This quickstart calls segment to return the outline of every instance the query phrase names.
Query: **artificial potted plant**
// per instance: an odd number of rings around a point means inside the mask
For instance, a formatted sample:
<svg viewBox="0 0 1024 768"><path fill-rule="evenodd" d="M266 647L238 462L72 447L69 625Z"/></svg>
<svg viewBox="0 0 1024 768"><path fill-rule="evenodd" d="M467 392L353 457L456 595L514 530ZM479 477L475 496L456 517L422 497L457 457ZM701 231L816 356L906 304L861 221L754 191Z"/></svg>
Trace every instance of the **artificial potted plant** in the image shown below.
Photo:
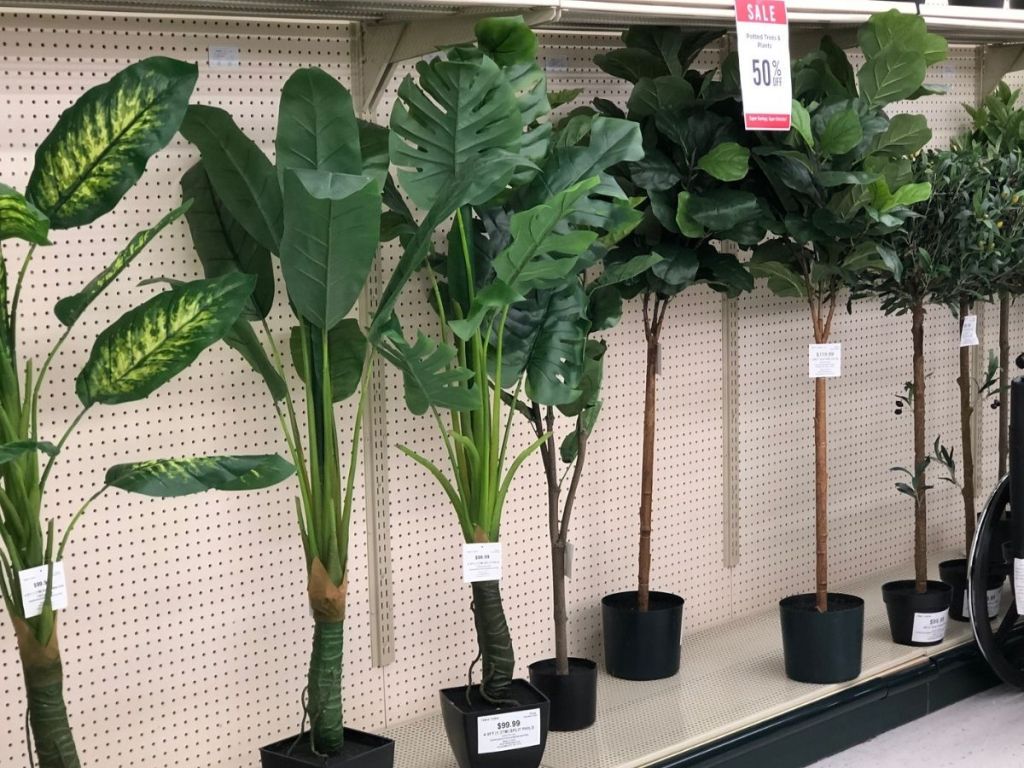
<svg viewBox="0 0 1024 768"><path fill-rule="evenodd" d="M476 26L477 45L448 49L440 58L417 64L418 78L409 77L401 84L391 120L391 156L400 186L413 203L429 211L419 226L446 227L445 249L431 256L409 246L385 290L371 334L382 354L404 374L406 404L413 413L433 412L451 475L408 446L401 449L439 481L455 512L467 552L477 545L495 551L508 489L521 465L551 436L544 432L514 457L509 453L515 405L521 393L555 401L572 399L583 364L579 345L568 344L563 355L560 336L543 334L550 353L542 360L534 344L538 328L522 322L538 292L574 284L581 269L592 263L599 230L610 231L618 214L633 219L631 202L599 170L614 162L640 157L640 140L636 127L622 120L586 122L590 140L552 140L544 72L536 65L536 37L520 19L489 19ZM441 690L441 708L448 739L459 766L538 766L546 744L549 700L525 680L514 680L514 656L496 572L470 579L482 674L481 683ZM386 314L410 273L424 267L429 279L431 301L440 321L439 342L420 332L414 345L405 341L397 316ZM432 217L450 185L463 177L475 178L478 188L458 207L452 222ZM496 723L513 723L512 729L496 729Z"/></svg>
<svg viewBox="0 0 1024 768"><path fill-rule="evenodd" d="M924 116L911 114L889 117L884 109L894 101L915 98L931 91L925 86L926 68L946 58L948 45L942 38L927 32L922 18L891 11L872 16L858 31L865 62L855 72L845 52L825 36L817 50L794 63L793 129L787 133L764 134L753 155L773 191L771 199L783 233L754 250L750 271L767 279L768 288L778 295L802 299L809 308L814 345L825 345L832 339L833 321L843 290L856 284L864 273L880 262L891 269L898 268L891 256L877 249L876 238L899 228L911 214L909 206L927 197L927 186L913 182L909 158L932 138ZM803 682L829 683L852 679L860 674L863 627L863 601L855 596L828 592L828 490L826 378L814 376L815 514L816 592L791 596L780 602L786 674Z"/></svg>
<svg viewBox="0 0 1024 768"><path fill-rule="evenodd" d="M59 611L66 605L62 566L72 531L93 503L111 487L168 497L182 492L182 477L187 477L193 491L211 489L242 490L270 485L288 475L292 468L276 456L216 457L138 462L109 468L102 487L86 499L57 539L55 520L41 519L45 492L52 489L51 473L79 424L97 405L130 403L144 398L183 371L203 350L223 336L240 315L254 285L242 274L186 283L160 293L127 312L98 335L89 358L76 378L76 391L82 407L54 443L42 438L55 425L40 424L38 406L49 370L68 337L86 310L161 231L187 211L188 203L132 238L115 258L78 293L56 302L55 313L65 328L40 365L21 354L18 322L25 319L20 300L31 276L33 256L39 246L49 246L52 233L89 224L112 210L139 179L149 158L165 146L176 133L198 76L196 66L166 58L150 58L127 67L108 81L87 91L64 113L36 151L34 167L24 194L0 184L0 244L13 240L26 245L12 292L8 293L12 247L0 257L0 506L4 515L0 527L0 591L17 636L26 688L28 719L40 768L77 768L80 764L63 697L63 671L57 628ZM40 585L33 595L32 581Z"/></svg>
<svg viewBox="0 0 1024 768"><path fill-rule="evenodd" d="M607 268L615 268L651 253L660 258L602 293L604 299L617 292L619 299L641 298L646 351L646 364L640 512L638 589L607 595L602 599L605 663L609 674L626 679L651 680L673 676L679 669L683 597L650 589L651 541L654 494L656 387L661 351L661 334L671 301L689 287L703 283L731 297L751 288L753 279L733 254L723 253L714 243L725 239L752 246L768 229L767 211L747 183L749 156L741 120L735 60L719 82L714 71L699 73L689 68L704 47L722 33L685 33L675 28L633 27L622 35L626 47L595 57L602 70L634 83L628 102L628 117L640 124L644 137L645 158L617 168L616 177L629 194L648 198L641 208L645 220L605 259ZM615 106L599 100L598 107L610 114L620 114Z"/></svg>
<svg viewBox="0 0 1024 768"><path fill-rule="evenodd" d="M183 194L196 200L186 218L205 274L243 273L256 278L256 289L246 315L228 339L266 383L298 476L297 510L314 632L303 710L310 729L260 749L263 768L314 765L386 768L394 763L394 743L389 739L347 728L343 722L342 693L344 630L349 572L349 537L364 407L373 355L358 321L349 317L371 271L380 241L383 190L387 172L387 130L356 119L348 90L324 71L312 67L295 71L283 86L276 137L276 161L273 165L223 110L205 106L190 107L180 130L200 150L201 160L182 179ZM275 284L271 253L279 259L293 325L287 345L277 342L268 320L274 302ZM359 399L343 453L339 441L335 405L358 393ZM302 384L305 410L303 415L285 383L287 353Z"/></svg>

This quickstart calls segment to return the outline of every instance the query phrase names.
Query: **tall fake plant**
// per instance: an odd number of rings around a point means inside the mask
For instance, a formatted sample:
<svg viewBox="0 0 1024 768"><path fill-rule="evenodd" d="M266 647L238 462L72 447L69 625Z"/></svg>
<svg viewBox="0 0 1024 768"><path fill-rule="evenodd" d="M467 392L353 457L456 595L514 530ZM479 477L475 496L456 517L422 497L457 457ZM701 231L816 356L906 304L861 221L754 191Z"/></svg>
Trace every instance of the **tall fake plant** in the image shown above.
<svg viewBox="0 0 1024 768"><path fill-rule="evenodd" d="M802 299L808 304L814 344L826 344L832 337L834 314L845 289L857 285L867 271L878 266L899 269L894 255L877 247L877 239L901 227L911 215L911 206L929 197L929 185L914 181L911 157L932 138L925 117L917 114L887 115L886 108L895 101L918 98L933 91L924 84L928 67L947 58L948 45L942 37L928 33L922 18L891 11L873 15L857 34L865 61L856 72L844 51L826 36L817 50L793 63L793 129L786 133L763 134L753 155L772 191L772 207L781 226L777 236L754 249L750 271L767 280L768 288L778 295ZM816 601L819 612L828 611L828 492L826 378L815 378L815 476Z"/></svg>
<svg viewBox="0 0 1024 768"><path fill-rule="evenodd" d="M274 165L223 109L192 105L180 130L200 151L201 161L181 179L184 196L196 199L187 221L205 274L242 273L256 277L256 289L245 316L228 339L265 382L298 476L297 519L305 557L308 599L315 626L304 707L310 722L309 750L315 755L338 755L345 742L342 701L344 626L349 576L349 538L364 407L374 356L360 322L350 316L366 282L380 244L383 190L390 186L387 176L387 130L355 118L351 95L337 80L318 68L298 69L284 84L279 108ZM287 345L278 343L268 322L276 294L271 255L278 258L286 292L284 304L294 317ZM359 393L352 428L341 447L335 405ZM286 384L288 356L302 383L303 399L296 403Z"/></svg>
<svg viewBox="0 0 1024 768"><path fill-rule="evenodd" d="M646 268L600 291L596 298L605 303L641 297L647 359L646 363L639 541L638 609L645 612L649 608L657 383L663 326L672 301L688 288L702 283L731 297L753 287L751 276L734 255L720 251L715 241L729 240L748 247L760 241L771 224L769 213L749 182L750 155L740 116L738 76L734 57L717 81L715 71L701 72L689 68L706 45L722 33L685 33L672 27L633 27L623 34L624 47L595 58L597 65L609 74L634 83L625 116L641 125L646 156L616 168L616 179L628 194L647 198L642 205L643 223L606 258L606 266L618 269L647 253L659 257ZM598 107L609 114L623 114L612 104L599 100Z"/></svg>
<svg viewBox="0 0 1024 768"><path fill-rule="evenodd" d="M564 320L554 313L535 325L531 303L570 290L583 266L594 263L599 228L608 233L635 218L629 201L601 171L610 164L639 156L639 136L626 121L597 119L577 126L586 131L573 141L553 138L545 76L536 61L536 37L520 18L487 19L476 26L476 45L451 48L434 60L417 64L417 75L402 82L391 120L391 156L400 186L414 204L428 211L419 227L445 228L444 249L429 256L406 244L405 254L384 293L372 333L382 353L403 373L406 403L413 414L432 413L451 472L404 446L402 450L428 470L446 492L466 543L498 543L504 506L513 479L527 458L550 438L546 432L513 457L510 453L515 406L521 394L555 402L573 399L583 367L579 335L584 329L576 296ZM509 702L515 659L497 580L473 583L473 609L482 666L481 699L496 705ZM419 330L415 343L407 343L392 309L400 286L419 268L425 269L440 324L440 340L434 341ZM454 221L434 217L449 187L463 177L476 178L475 189L454 212Z"/></svg>
<svg viewBox="0 0 1024 768"><path fill-rule="evenodd" d="M243 490L271 485L291 472L290 466L275 456L225 457L155 460L110 467L103 486L78 509L58 540L55 519L42 520L45 492L52 489L51 473L79 424L96 406L128 403L143 399L185 369L203 350L223 336L239 316L254 284L242 274L180 284L131 309L98 335L89 358L75 380L82 408L53 443L45 434L61 427L39 423L39 403L48 372L67 338L95 300L161 231L189 210L187 203L129 240L113 260L78 293L56 302L55 314L65 328L40 365L23 351L19 336L23 293L32 276L33 255L57 232L89 224L112 210L140 177L149 158L169 142L177 130L198 76L196 66L165 58L149 58L126 68L108 81L86 92L67 110L37 149L34 167L24 194L0 183L0 241L8 250L0 255L0 579L0 591L17 636L28 701L28 716L40 768L76 768L80 765L63 697L63 669L58 640L58 610L54 607L55 569L64 559L72 531L93 502L111 487L161 496L177 495L177 481L187 476L191 491L212 489ZM30 579L46 585L41 607L29 601L21 589L26 571L36 570ZM12 293L8 259L23 251Z"/></svg>

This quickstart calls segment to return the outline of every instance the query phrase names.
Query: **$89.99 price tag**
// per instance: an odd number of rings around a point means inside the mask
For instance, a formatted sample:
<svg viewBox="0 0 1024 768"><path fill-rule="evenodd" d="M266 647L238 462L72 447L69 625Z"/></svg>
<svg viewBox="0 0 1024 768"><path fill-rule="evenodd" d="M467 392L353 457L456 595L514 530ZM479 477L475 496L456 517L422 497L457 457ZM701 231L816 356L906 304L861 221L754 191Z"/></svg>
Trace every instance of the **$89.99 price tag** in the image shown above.
<svg viewBox="0 0 1024 768"><path fill-rule="evenodd" d="M788 131L791 127L792 101L788 20L785 0L737 0L735 7L736 12L737 44L745 126L747 130Z"/></svg>

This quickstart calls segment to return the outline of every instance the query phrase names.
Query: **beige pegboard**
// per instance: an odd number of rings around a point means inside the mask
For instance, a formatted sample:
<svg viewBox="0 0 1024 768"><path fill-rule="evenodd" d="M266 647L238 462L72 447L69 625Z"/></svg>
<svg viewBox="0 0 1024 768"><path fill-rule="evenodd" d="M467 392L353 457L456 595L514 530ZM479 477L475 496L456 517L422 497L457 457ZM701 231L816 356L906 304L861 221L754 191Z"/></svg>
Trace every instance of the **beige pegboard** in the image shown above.
<svg viewBox="0 0 1024 768"><path fill-rule="evenodd" d="M63 628L71 710L87 764L255 767L254 746L295 731L310 634L290 487L247 496L205 496L168 504L118 493L98 507L70 550L73 605ZM686 596L686 631L703 630L812 586L813 477L810 386L804 369L809 326L804 306L757 292L734 305L736 347L722 349L722 299L708 289L695 289L673 303L665 330L659 404L653 586ZM468 588L461 583L456 519L435 481L396 449L401 442L441 460L435 425L404 410L400 378L390 369L384 374L373 445L374 492L389 491L369 514L384 535L376 555L385 590L371 627L362 492L355 517L352 595L346 646L346 704L349 725L377 730L435 710L438 688L462 683L475 650ZM58 115L81 91L136 59L155 52L201 62L197 100L226 107L267 151L271 151L280 86L295 67L316 63L350 84L352 76L349 29L337 24L114 18L0 13L0 113L10 117L0 138L0 178L22 188L30 168L32 150ZM889 467L907 461L911 416L892 414L894 397L909 374L909 329L904 318L886 318L867 301L837 319L836 338L844 343L844 378L831 386L833 577L837 583L902 562L910 572L911 512L893 488ZM569 588L571 651L600 658L600 596L635 586L644 345L636 305L607 337L605 401L574 515L575 577ZM239 450L284 450L273 414L258 387L230 353L216 349L175 383L141 406L104 409L89 420L56 481L50 509L63 520L112 463L146 455ZM153 163L139 186L114 213L93 227L60 235L60 245L41 256L26 331L37 354L53 332L52 301L80 286L128 237L179 201L177 178L195 156L179 139ZM545 500L539 461L526 464L509 497L502 536L506 549L504 592L521 675L529 663L553 652ZM152 291L135 285L152 274L197 275L185 227L167 231L86 319L59 360L45 415L60 424L74 412L72 381L95 331ZM553 89L583 87L580 103L599 96L624 104L629 85L604 76L592 64L593 55L618 43L616 34L544 32L541 53ZM956 435L955 321L938 308L928 317L929 434ZM919 102L943 143L965 124L960 102L975 100L974 52L959 49L938 75L952 94ZM0 765L24 765L21 680L9 630L0 652ZM934 547L956 547L961 523L954 492L940 485L931 496ZM740 543L737 567L724 565L724 469L733 459L736 507L731 511ZM406 329L436 327L421 286L413 283L400 309ZM204 64L208 45L239 47L240 67L212 69ZM723 409L729 382L734 381L734 443L725 444ZM387 85L377 118L386 123L405 65ZM370 663L373 632L395 659L381 669ZM274 327L283 341L288 321L279 306ZM1015 339L1024 346L1024 321L1014 313ZM388 246L380 263L386 273L398 254ZM719 54L712 50L698 64L711 67ZM525 444L529 431L520 423L516 443Z"/></svg>

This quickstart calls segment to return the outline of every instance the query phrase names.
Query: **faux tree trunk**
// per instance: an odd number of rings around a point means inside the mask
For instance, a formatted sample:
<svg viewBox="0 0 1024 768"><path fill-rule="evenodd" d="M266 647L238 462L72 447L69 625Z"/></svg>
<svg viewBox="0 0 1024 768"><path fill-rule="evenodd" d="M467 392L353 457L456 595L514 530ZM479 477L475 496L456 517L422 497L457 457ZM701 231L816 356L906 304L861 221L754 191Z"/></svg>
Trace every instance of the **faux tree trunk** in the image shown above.
<svg viewBox="0 0 1024 768"><path fill-rule="evenodd" d="M638 610L645 613L649 607L654 466L656 418L656 389L661 321L664 315L664 305L655 298L653 317L648 314L649 297L645 296L644 309L646 344L646 366L641 486L639 559L638 582ZM659 303L662 307L659 317Z"/></svg>
<svg viewBox="0 0 1024 768"><path fill-rule="evenodd" d="M1000 293L999 340L999 386L998 395L999 401L998 432L998 474L1001 479L1007 473L1008 451L1009 386L1009 368L1010 364L1009 345L1009 327L1010 297L1006 291Z"/></svg>
<svg viewBox="0 0 1024 768"><path fill-rule="evenodd" d="M816 550L816 603L819 612L826 612L828 608L828 518L827 514L828 492L826 379L818 377L815 381L815 406L814 429L815 451L815 528Z"/></svg>
<svg viewBox="0 0 1024 768"><path fill-rule="evenodd" d="M472 583L474 618L480 654L482 659L482 680L480 688L481 696L492 705L504 705L512 703L509 694L514 672L515 659L510 634L503 609L498 580Z"/></svg>
<svg viewBox="0 0 1024 768"><path fill-rule="evenodd" d="M973 413L971 367L971 347L964 346L959 349L959 375L958 380L960 396L961 434L963 461L963 475L962 494L964 505L965 539L968 548L974 536L976 515L975 510L975 467L973 451L972 418ZM961 301L959 310L961 334L964 320L969 310L967 301Z"/></svg>
<svg viewBox="0 0 1024 768"><path fill-rule="evenodd" d="M72 734L63 695L63 676L56 624L47 643L42 645L27 622L19 618L13 618L23 670L31 729L39 768L79 768L80 764Z"/></svg>
<svg viewBox="0 0 1024 768"><path fill-rule="evenodd" d="M308 675L307 708L310 721L311 745L315 753L328 756L338 753L344 744L342 686L345 612L348 582L343 578L340 584L335 584L319 560L314 558L310 571L308 591L314 622L314 635Z"/></svg>
<svg viewBox="0 0 1024 768"><path fill-rule="evenodd" d="M924 464L926 456L925 437L925 382L924 359L924 309L922 305L916 305L912 311L913 361L913 411L915 494L915 536L914 551L916 592L925 593L927 586L927 533L926 470Z"/></svg>

